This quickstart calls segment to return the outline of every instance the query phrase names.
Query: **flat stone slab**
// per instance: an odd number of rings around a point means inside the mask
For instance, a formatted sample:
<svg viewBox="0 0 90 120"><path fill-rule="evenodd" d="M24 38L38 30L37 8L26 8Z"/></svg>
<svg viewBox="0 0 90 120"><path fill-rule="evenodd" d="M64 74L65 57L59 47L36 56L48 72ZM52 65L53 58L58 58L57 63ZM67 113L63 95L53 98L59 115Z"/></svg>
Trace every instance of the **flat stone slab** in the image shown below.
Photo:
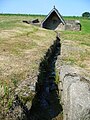
<svg viewBox="0 0 90 120"><path fill-rule="evenodd" d="M63 107L63 112L64 120L90 120L90 79L82 76L80 75L78 69L76 69L72 67L67 65L68 66L63 66L61 67L60 76L61 76L60 79L61 80L60 84L60 88L62 87L63 90L61 90L61 96Z"/></svg>

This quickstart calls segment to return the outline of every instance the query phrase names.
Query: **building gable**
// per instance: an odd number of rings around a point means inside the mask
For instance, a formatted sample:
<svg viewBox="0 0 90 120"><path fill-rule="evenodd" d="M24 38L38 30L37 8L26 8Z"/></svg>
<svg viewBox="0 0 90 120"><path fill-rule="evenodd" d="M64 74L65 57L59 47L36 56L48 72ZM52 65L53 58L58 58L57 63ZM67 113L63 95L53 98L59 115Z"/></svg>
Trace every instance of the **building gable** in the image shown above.
<svg viewBox="0 0 90 120"><path fill-rule="evenodd" d="M63 23L61 24L65 25L65 22L61 15L55 7L54 7L46 17L42 23L42 27L48 29L52 29L53 30L57 28L60 23Z"/></svg>

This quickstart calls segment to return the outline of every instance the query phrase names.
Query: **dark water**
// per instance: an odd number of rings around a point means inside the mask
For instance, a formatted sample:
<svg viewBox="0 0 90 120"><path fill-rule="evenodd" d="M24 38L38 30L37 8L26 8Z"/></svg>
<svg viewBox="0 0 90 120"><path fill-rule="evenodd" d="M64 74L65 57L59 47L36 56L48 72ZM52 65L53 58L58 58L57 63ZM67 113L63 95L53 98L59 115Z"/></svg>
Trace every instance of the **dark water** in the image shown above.
<svg viewBox="0 0 90 120"><path fill-rule="evenodd" d="M38 79L36 85L36 94L32 102L32 106L29 112L29 119L32 120L52 120L52 118L54 118L62 111L62 107L60 103L60 98L59 100L58 92L59 92L57 84L55 82L56 76L55 65L58 55L60 55L60 49L61 47L60 40L57 36L57 39L47 52L40 64L39 68L39 72Z"/></svg>

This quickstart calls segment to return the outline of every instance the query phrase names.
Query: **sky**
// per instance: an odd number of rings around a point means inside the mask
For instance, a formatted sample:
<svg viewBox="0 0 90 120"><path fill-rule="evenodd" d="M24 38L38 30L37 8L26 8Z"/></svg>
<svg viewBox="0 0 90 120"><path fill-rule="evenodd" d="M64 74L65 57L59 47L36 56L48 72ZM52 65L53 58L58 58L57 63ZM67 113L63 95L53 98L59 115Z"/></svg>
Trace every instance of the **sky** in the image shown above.
<svg viewBox="0 0 90 120"><path fill-rule="evenodd" d="M82 14L82 13L86 12L90 12L90 0L0 0L0 13L11 13L15 14L13 13L19 14L17 13L22 14L36 14L47 15L49 12L53 7L55 4L56 9L57 8L61 15L66 16L81 16Z"/></svg>

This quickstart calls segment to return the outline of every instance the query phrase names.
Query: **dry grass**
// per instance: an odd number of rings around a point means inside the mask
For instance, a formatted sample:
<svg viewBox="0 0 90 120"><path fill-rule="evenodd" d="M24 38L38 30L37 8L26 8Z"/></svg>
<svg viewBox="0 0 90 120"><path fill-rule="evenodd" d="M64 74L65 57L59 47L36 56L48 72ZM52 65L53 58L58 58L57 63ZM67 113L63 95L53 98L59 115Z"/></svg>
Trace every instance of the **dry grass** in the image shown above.
<svg viewBox="0 0 90 120"><path fill-rule="evenodd" d="M33 66L36 68L39 66L36 64L38 60L40 60L44 53L53 41L55 37L55 33L51 31L44 30L40 28L30 25L23 23L20 21L16 22L16 19L13 18L13 16L11 17L7 20L5 15L5 18L1 16L0 16L3 22L4 25L5 21L7 24L7 21L11 23L9 24L13 24L12 28L10 27L8 28L7 26L7 30L3 26L3 30L1 26L0 33L0 68L0 78L2 78L4 80L8 79L10 80L12 75L14 74L18 74L23 75L21 79L25 79L27 75L31 71ZM17 19L19 18L17 17L16 17ZM12 22L13 20L13 23Z"/></svg>
<svg viewBox="0 0 90 120"><path fill-rule="evenodd" d="M86 71L85 75L90 77L90 47L86 45L82 45L77 41L66 40L62 41L62 53L61 58L62 64L69 64L75 66L76 66L83 69L83 70L87 70Z"/></svg>
<svg viewBox="0 0 90 120"><path fill-rule="evenodd" d="M0 106L1 108L0 113L6 113L7 110L10 106L12 102L14 91L15 89L21 81L26 80L30 75L31 77L37 75L38 71L39 64L42 57L44 56L45 52L53 42L54 39L55 41L55 32L47 30L31 25L23 23L22 20L29 20L32 18L28 16L7 16L1 15L0 18L0 92Z"/></svg>
<svg viewBox="0 0 90 120"><path fill-rule="evenodd" d="M81 69L82 67L83 71L86 70L86 71L85 75L90 77L90 20L81 18L79 18L81 22L82 27L82 31L79 32L75 31L77 32L73 31L64 31L59 33L61 33L62 47L62 64L71 64L71 65L79 67ZM76 19L78 19L77 17Z"/></svg>

